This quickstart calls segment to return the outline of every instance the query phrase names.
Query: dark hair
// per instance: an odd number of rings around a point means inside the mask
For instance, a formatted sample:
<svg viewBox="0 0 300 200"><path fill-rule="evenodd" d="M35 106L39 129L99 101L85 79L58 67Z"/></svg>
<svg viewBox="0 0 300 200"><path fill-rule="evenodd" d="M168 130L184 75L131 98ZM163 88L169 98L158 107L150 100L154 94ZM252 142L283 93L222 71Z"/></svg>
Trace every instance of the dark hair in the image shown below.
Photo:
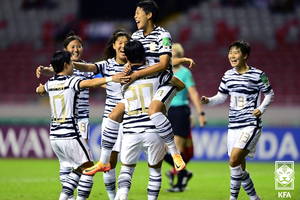
<svg viewBox="0 0 300 200"><path fill-rule="evenodd" d="M236 49L240 49L243 55L247 54L248 55L246 59L247 60L249 58L251 50L250 45L249 43L244 40L238 40L230 44L229 48L229 52L232 47L236 47Z"/></svg>
<svg viewBox="0 0 300 200"><path fill-rule="evenodd" d="M71 59L71 53L69 51L59 50L60 51L56 51L53 55L50 62L51 64L51 65L56 73L58 73L62 72L64 67L64 63L70 63Z"/></svg>
<svg viewBox="0 0 300 200"><path fill-rule="evenodd" d="M120 36L125 36L128 40L129 41L130 41L130 37L131 38L129 33L124 29L117 29L113 34L109 40L104 51L103 61L104 60L108 60L106 59L112 58L116 56L116 52L114 48L113 49L113 45L117 40Z"/></svg>
<svg viewBox="0 0 300 200"><path fill-rule="evenodd" d="M124 51L127 58L131 63L138 63L143 62L143 61L145 57L145 52L142 43L139 41L135 40L133 41L127 42L124 48Z"/></svg>
<svg viewBox="0 0 300 200"><path fill-rule="evenodd" d="M139 2L138 2L136 6L137 7L138 7L142 8L145 13L147 14L151 12L152 13L152 17L154 24L157 20L159 15L159 8L155 1L151 0L143 0Z"/></svg>
<svg viewBox="0 0 300 200"><path fill-rule="evenodd" d="M83 47L83 43L82 40L79 36L75 35L76 34L72 31L70 31L67 35L63 42L63 46L66 50L68 45L68 44L74 40L78 40L81 44Z"/></svg>

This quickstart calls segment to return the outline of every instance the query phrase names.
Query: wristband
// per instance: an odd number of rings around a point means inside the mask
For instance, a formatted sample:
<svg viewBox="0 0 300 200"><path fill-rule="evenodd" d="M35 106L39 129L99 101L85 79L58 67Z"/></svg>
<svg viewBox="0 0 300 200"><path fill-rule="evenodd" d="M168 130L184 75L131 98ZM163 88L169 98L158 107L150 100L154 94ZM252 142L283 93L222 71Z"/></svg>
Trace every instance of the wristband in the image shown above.
<svg viewBox="0 0 300 200"><path fill-rule="evenodd" d="M204 117L205 114L206 113L202 111L199 115L203 115Z"/></svg>
<svg viewBox="0 0 300 200"><path fill-rule="evenodd" d="M106 77L106 83L111 82L112 82L112 77Z"/></svg>
<svg viewBox="0 0 300 200"><path fill-rule="evenodd" d="M38 93L38 89L39 87L36 88L36 93Z"/></svg>

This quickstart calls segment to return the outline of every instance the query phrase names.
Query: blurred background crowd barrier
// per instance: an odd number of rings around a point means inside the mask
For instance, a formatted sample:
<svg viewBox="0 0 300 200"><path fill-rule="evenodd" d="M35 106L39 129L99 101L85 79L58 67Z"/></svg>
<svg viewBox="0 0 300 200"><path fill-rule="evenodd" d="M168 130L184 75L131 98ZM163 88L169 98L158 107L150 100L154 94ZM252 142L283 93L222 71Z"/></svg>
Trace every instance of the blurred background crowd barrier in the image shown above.
<svg viewBox="0 0 300 200"><path fill-rule="evenodd" d="M263 116L264 134L270 133L272 140L261 140L259 160L289 159L299 161L300 107L300 41L300 2L296 0L187 0L183 2L178 0L162 0L157 2L160 8L159 24L171 33L173 42L181 43L185 50L185 56L193 58L196 64L196 68L192 70L197 89L200 95L212 96L216 93L222 77L225 71L230 68L227 56L229 44L235 40L244 39L250 43L252 51L248 61L248 65L259 68L267 74L275 93L275 99L271 106ZM0 151L0 157L51 157L53 152L47 149L46 137L49 130L49 118L50 112L47 97L41 98L34 92L39 83L44 83L49 78L45 77L37 79L35 75L36 68L40 65L47 66L53 53L62 48L62 42L69 31L73 31L83 39L84 45L83 59L88 62L95 62L101 60L105 45L113 31L118 28L124 28L131 32L136 31L136 25L133 18L135 10L136 1L58 0L0 0ZM225 104L212 108L204 106L208 122L205 129L194 128L195 141L201 144L206 137L215 138L215 132L219 133L218 139L222 139L227 127L229 100ZM101 117L103 112L105 97L105 89L92 89L90 97L92 132L101 126ZM195 159L224 159L223 150L214 149L204 148L196 151ZM286 152L282 158L280 152L292 151L298 152L290 155ZM212 157L202 152L214 152ZM40 146L35 146L33 141L39 141ZM34 152L38 152L39 148L43 149L37 156ZM100 136L98 131L95 135ZM197 114L193 112L196 118Z"/></svg>

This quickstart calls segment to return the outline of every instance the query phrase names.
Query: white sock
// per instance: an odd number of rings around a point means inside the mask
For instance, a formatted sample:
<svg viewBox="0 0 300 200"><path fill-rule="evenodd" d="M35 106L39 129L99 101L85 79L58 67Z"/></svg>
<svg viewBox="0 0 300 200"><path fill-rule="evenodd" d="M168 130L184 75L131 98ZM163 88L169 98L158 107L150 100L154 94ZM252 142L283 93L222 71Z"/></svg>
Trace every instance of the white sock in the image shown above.
<svg viewBox="0 0 300 200"><path fill-rule="evenodd" d="M150 118L152 122L155 126L158 131L158 133L168 147L172 156L176 153L180 154L177 148L174 138L174 136L171 124L170 122L165 115L161 112L158 112L151 115Z"/></svg>
<svg viewBox="0 0 300 200"><path fill-rule="evenodd" d="M149 175L150 173L148 184L147 190L148 196L148 200L156 200L158 197L161 187L162 181L161 172L161 168L149 168Z"/></svg>
<svg viewBox="0 0 300 200"><path fill-rule="evenodd" d="M230 187L231 197L233 197L237 198L239 193L240 188L242 179L242 169L240 164L239 166L235 167L230 167L231 172Z"/></svg>
<svg viewBox="0 0 300 200"><path fill-rule="evenodd" d="M114 200L114 199L116 195L116 173L115 169L111 169L109 172L103 173L103 178L107 193L110 200Z"/></svg>
<svg viewBox="0 0 300 200"><path fill-rule="evenodd" d="M84 200L88 198L89 198L89 196L91 192L93 184L93 176L85 175L83 174L80 179L79 181L78 188L78 192L76 200Z"/></svg>
<svg viewBox="0 0 300 200"><path fill-rule="evenodd" d="M118 136L119 128L120 123L117 122L109 118L108 117L107 122L102 135L101 148L101 153L100 160L103 164L107 164L109 161L111 153L113 147L116 142Z"/></svg>
<svg viewBox="0 0 300 200"><path fill-rule="evenodd" d="M252 196L254 200L257 199L257 195L255 190L253 182L251 177L247 170L246 170L242 172L242 180L241 184L244 189L249 196L251 200L251 198Z"/></svg>
<svg viewBox="0 0 300 200"><path fill-rule="evenodd" d="M120 198L120 200L123 200L126 196L126 200L128 195L128 194L131 187L131 183L133 172L134 174L135 167L121 166L121 169L118 180L118 194Z"/></svg>

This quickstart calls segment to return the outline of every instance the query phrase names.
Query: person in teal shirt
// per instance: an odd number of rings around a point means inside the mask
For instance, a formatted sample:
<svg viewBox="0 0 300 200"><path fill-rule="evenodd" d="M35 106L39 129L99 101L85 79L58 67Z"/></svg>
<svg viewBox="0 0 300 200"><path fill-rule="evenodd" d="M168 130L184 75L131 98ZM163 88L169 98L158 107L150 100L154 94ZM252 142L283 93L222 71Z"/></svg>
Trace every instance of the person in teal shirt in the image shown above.
<svg viewBox="0 0 300 200"><path fill-rule="evenodd" d="M180 79L185 83L186 87L177 94L172 101L170 107L168 111L168 118L171 123L173 129L175 140L177 147L186 163L192 158L193 154L193 145L191 135L191 122L190 118L191 114L188 96L191 99L196 109L197 109L199 118L198 118L200 127L203 127L205 123L205 115L200 104L200 100L191 71L187 68L181 65L174 65L173 67L174 75ZM168 190L170 192L181 192L185 190L188 181L192 177L192 173L185 169L177 173L178 178L177 184L173 184L174 175L177 175L175 170L168 171L166 174L168 176L170 185L173 187ZM172 58L183 58L184 54L184 51L182 47L179 43L174 43L172 47ZM167 154L164 160L173 166L172 158L170 154Z"/></svg>

